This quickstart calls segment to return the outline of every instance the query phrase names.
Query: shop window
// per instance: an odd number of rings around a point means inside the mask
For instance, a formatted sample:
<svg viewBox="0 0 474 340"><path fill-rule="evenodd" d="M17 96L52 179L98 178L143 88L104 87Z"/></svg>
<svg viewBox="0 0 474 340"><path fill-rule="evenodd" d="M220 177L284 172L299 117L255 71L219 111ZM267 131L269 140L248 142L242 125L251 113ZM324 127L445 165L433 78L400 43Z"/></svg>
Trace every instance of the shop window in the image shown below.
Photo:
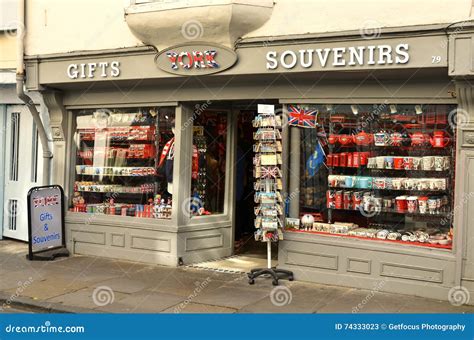
<svg viewBox="0 0 474 340"><path fill-rule="evenodd" d="M453 234L453 212L455 153L455 106L445 105L333 105L295 106L298 110L317 111L316 128L301 128L301 144L292 148L300 147L301 157L300 221L289 219L288 228L293 231L314 233L410 245L451 249Z"/></svg>
<svg viewBox="0 0 474 340"><path fill-rule="evenodd" d="M206 111L195 115L193 130L193 145L192 178L190 208L191 216L217 214L224 213L226 168L227 115L227 111Z"/></svg>
<svg viewBox="0 0 474 340"><path fill-rule="evenodd" d="M175 108L167 107L148 107L146 108L82 110L76 113L76 158L74 192L71 202L71 210L77 212L149 218L171 219L174 148L174 128Z"/></svg>

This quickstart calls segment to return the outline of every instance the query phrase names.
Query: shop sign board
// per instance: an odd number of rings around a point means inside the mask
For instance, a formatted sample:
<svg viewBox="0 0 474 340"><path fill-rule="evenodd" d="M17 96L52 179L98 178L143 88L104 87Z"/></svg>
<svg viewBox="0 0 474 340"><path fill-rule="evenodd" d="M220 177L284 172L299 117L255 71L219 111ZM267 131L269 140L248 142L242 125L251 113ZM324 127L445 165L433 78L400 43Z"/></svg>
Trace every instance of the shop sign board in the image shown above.
<svg viewBox="0 0 474 340"><path fill-rule="evenodd" d="M274 114L275 112L275 106L273 105L262 104L258 104L258 113L261 114Z"/></svg>
<svg viewBox="0 0 474 340"><path fill-rule="evenodd" d="M279 68L292 69L297 66L306 69L314 67L323 69L327 67L345 67L379 65L389 65L406 64L410 61L409 44L405 43L400 43L393 47L389 44L377 45L359 46L315 48L310 48L295 50L288 49L280 52L271 50L266 53L266 66L267 70L274 70Z"/></svg>
<svg viewBox="0 0 474 340"><path fill-rule="evenodd" d="M164 50L155 57L155 63L160 69L166 72L175 74L188 76L193 75L202 75L211 74L223 71L233 66L237 61L237 54L232 50L224 46L214 44L200 43L194 44L178 45Z"/></svg>
<svg viewBox="0 0 474 340"><path fill-rule="evenodd" d="M28 220L29 250L28 259L32 260L40 258L41 259L52 259L60 253L64 255L65 251L64 224L64 193L62 187L55 185L50 186L34 187L28 192L27 201L28 199ZM46 252L50 253L44 258L42 258L40 254ZM55 253L54 250L63 250Z"/></svg>
<svg viewBox="0 0 474 340"><path fill-rule="evenodd" d="M111 61L107 61L82 63L72 63L68 65L67 70L67 74L68 78L73 79L87 79L102 78L106 78L110 77L115 78L120 75L120 62L115 60Z"/></svg>

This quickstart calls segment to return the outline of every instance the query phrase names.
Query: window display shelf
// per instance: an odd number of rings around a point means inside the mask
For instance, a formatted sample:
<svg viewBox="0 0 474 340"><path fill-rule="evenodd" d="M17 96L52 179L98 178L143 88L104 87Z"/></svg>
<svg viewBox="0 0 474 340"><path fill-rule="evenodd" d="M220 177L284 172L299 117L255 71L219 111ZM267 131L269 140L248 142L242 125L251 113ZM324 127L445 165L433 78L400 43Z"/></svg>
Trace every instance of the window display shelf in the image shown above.
<svg viewBox="0 0 474 340"><path fill-rule="evenodd" d="M339 236L340 223L334 222L348 223L357 229L349 234L342 232L344 237L438 248L452 248L449 244L453 234L453 188L454 180L456 132L447 121L455 106L445 105L341 105L301 105L307 110L319 110L317 129L301 129L301 178L300 215L303 232L311 232ZM446 239L429 243L422 230L429 230L431 236L432 228L441 235L446 235ZM406 235L411 229L425 236L415 239L423 242L409 242ZM315 214L320 214L321 227L311 227L309 222L315 219ZM383 240L385 229L390 231L389 240ZM372 238L374 230L381 233L379 239ZM397 236L398 232L405 237L403 241Z"/></svg>
<svg viewBox="0 0 474 340"><path fill-rule="evenodd" d="M324 236L333 237L337 237L351 239L357 239L361 240L378 242L404 245L424 247L427 248L435 248L448 250L452 250L452 244L446 244L448 245L441 244L437 244L416 242L397 240L392 240L373 238L366 237L332 233L306 230L299 230L287 229L286 232L308 234L314 234Z"/></svg>
<svg viewBox="0 0 474 340"><path fill-rule="evenodd" d="M429 145L404 146L392 146L362 145L348 144L344 145L342 144L332 145L335 147L346 149L355 148L362 150L371 150L376 152L380 152L385 150L392 151L402 151L406 152L415 153L420 152L418 153L426 154L428 149L430 153L432 152L449 154L449 150L442 148L436 148Z"/></svg>
<svg viewBox="0 0 474 340"><path fill-rule="evenodd" d="M153 191L134 191L138 188L134 187L122 187L124 188L108 189L92 189L94 188L80 189L76 191L78 192L93 193L110 193L129 194L137 194L141 195L153 193Z"/></svg>
<svg viewBox="0 0 474 340"><path fill-rule="evenodd" d="M329 189L338 190L346 189L353 190L358 190L365 191L369 190L376 191L384 191L391 192L389 191L398 192L411 192L415 194L432 193L446 193L450 191L451 190L446 189L442 190L434 190L426 189L422 190L410 189L400 188L402 189L384 188L365 188L343 187L331 187L330 185Z"/></svg>
<svg viewBox="0 0 474 340"><path fill-rule="evenodd" d="M157 175L154 167L103 167L85 166L78 165L76 168L76 175L97 176L109 176L130 177L134 177L153 176Z"/></svg>
<svg viewBox="0 0 474 340"><path fill-rule="evenodd" d="M404 210L400 211L393 209L385 209L369 211L365 211L362 209L355 209L333 208L329 208L336 211L359 212L363 216L368 218L375 217L379 214L401 214L409 217L420 216L430 218L430 217L437 218L444 218L448 219L450 213L449 211L439 212L428 212L424 213L418 212L411 212Z"/></svg>
<svg viewBox="0 0 474 340"><path fill-rule="evenodd" d="M136 107L134 108L90 109L81 110L75 113L76 128L75 141L75 178L73 192L71 199L71 211L138 217L170 218L172 199L171 187L173 168L173 152L168 152L173 148L175 107Z"/></svg>

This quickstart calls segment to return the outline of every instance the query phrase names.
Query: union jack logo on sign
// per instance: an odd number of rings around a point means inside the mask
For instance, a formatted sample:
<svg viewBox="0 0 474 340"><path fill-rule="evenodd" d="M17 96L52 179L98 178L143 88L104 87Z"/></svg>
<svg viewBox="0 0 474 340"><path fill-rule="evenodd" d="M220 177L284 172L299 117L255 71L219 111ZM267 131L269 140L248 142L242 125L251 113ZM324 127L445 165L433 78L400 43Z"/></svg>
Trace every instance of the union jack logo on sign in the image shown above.
<svg viewBox="0 0 474 340"><path fill-rule="evenodd" d="M316 122L318 111L316 110L307 110L303 109L296 105L288 105L288 113L289 117L288 120L289 125L302 127L307 128L316 128Z"/></svg>

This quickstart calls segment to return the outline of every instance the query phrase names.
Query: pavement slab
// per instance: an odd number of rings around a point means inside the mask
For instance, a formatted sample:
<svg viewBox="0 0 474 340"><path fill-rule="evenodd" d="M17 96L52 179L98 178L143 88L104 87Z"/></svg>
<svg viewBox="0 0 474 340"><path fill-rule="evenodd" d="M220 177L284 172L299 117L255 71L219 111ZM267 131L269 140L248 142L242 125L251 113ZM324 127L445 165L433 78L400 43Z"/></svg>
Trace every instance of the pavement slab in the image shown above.
<svg viewBox="0 0 474 340"><path fill-rule="evenodd" d="M205 290L194 298L193 302L237 309L240 309L246 306L262 299L270 294L270 290L237 288L239 287L230 288L224 286L211 291Z"/></svg>
<svg viewBox="0 0 474 340"><path fill-rule="evenodd" d="M36 310L64 311L76 313L88 312L137 313L354 313L474 313L474 306L466 306L456 307L447 302L405 295L378 292L298 281L281 280L279 287L274 287L268 278L258 278L253 285L249 285L246 274L229 273L185 267L169 267L96 257L74 256L45 262L25 260L27 247L24 243L9 241L0 241L0 301L15 300L25 306L35 306ZM12 310L19 306L11 305Z"/></svg>
<svg viewBox="0 0 474 340"><path fill-rule="evenodd" d="M33 281L27 286L19 292L18 289L14 289L6 290L7 293L16 294L23 297L30 297L34 299L42 300L46 300L51 298L71 292L79 290L88 286L86 282L77 281L73 282L69 280L65 280L58 277L51 277L41 281Z"/></svg>
<svg viewBox="0 0 474 340"><path fill-rule="evenodd" d="M96 297L94 300L94 288L88 287L77 291L61 295L47 300L48 302L61 304L65 306L71 306L83 308L88 309L94 309L99 307L96 301L100 303L110 302L117 303L129 295L117 292L113 292L113 299L106 295L103 295L103 297Z"/></svg>
<svg viewBox="0 0 474 340"><path fill-rule="evenodd" d="M228 314L234 313L238 310L236 309L218 306L209 305L191 302L187 303L183 303L173 306L163 311L162 313L173 313L177 314L181 313L188 314L193 314L197 313L201 314L205 313L209 313Z"/></svg>
<svg viewBox="0 0 474 340"><path fill-rule="evenodd" d="M158 313L162 311L178 304L184 300L184 297L170 294L158 293L150 291L142 291L140 293L126 296L118 301L102 307L97 307L96 309L106 312L117 313Z"/></svg>

